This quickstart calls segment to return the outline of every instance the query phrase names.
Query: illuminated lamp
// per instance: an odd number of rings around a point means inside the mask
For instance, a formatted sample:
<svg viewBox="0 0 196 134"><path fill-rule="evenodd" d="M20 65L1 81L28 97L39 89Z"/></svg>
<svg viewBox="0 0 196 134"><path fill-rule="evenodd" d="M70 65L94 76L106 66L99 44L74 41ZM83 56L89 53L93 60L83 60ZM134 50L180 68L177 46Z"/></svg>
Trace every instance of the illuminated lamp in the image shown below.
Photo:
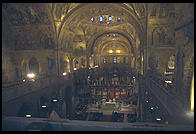
<svg viewBox="0 0 196 134"><path fill-rule="evenodd" d="M66 73L65 71L63 74L64 76L68 74Z"/></svg>
<svg viewBox="0 0 196 134"><path fill-rule="evenodd" d="M35 74L34 73L31 73L27 74L27 77L30 78L34 78L35 76Z"/></svg>
<svg viewBox="0 0 196 134"><path fill-rule="evenodd" d="M27 80L23 79L23 83L24 82Z"/></svg>
<svg viewBox="0 0 196 134"><path fill-rule="evenodd" d="M29 118L32 116L30 114L26 114L26 117Z"/></svg>
<svg viewBox="0 0 196 134"><path fill-rule="evenodd" d="M113 50L109 50L108 53L113 53Z"/></svg>
<svg viewBox="0 0 196 134"><path fill-rule="evenodd" d="M172 81L166 80L165 83L172 83Z"/></svg>
<svg viewBox="0 0 196 134"><path fill-rule="evenodd" d="M160 118L156 118L157 121L160 121L162 119Z"/></svg>
<svg viewBox="0 0 196 134"><path fill-rule="evenodd" d="M116 53L120 53L121 51L120 50L116 50Z"/></svg>
<svg viewBox="0 0 196 134"><path fill-rule="evenodd" d="M46 105L42 105L42 108L46 108L47 106Z"/></svg>
<svg viewBox="0 0 196 134"><path fill-rule="evenodd" d="M57 99L53 99L53 102L57 102Z"/></svg>
<svg viewBox="0 0 196 134"><path fill-rule="evenodd" d="M77 70L77 68L74 68L74 70Z"/></svg>
<svg viewBox="0 0 196 134"><path fill-rule="evenodd" d="M97 65L93 66L96 68L99 66Z"/></svg>

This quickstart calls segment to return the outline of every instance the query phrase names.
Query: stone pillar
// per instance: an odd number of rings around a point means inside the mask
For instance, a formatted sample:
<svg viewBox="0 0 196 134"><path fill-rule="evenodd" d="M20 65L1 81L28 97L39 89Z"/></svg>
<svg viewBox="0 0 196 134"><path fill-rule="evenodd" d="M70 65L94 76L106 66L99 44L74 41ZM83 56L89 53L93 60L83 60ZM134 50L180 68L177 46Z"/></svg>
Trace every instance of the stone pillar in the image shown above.
<svg viewBox="0 0 196 134"><path fill-rule="evenodd" d="M72 112L73 112L72 109L72 88L71 87L67 87L66 90L65 96L66 108L66 117L70 119L71 119L73 115Z"/></svg>
<svg viewBox="0 0 196 134"><path fill-rule="evenodd" d="M180 94L183 86L184 68L183 53L181 49L180 47L177 53L176 63L175 74L176 78L175 76L175 92L176 94Z"/></svg>
<svg viewBox="0 0 196 134"><path fill-rule="evenodd" d="M71 56L70 61L70 71L72 74L73 70L73 58Z"/></svg>
<svg viewBox="0 0 196 134"><path fill-rule="evenodd" d="M86 63L87 63L86 67L89 68L89 55L87 53L86 58Z"/></svg>

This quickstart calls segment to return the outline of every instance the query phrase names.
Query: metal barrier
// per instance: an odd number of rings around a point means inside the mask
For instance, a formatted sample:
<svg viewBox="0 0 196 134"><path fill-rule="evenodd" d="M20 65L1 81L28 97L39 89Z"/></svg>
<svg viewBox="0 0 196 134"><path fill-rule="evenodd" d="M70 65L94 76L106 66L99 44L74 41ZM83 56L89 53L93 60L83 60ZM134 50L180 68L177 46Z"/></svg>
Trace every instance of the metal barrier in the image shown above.
<svg viewBox="0 0 196 134"><path fill-rule="evenodd" d="M50 128L47 128L49 129L44 131L194 131L194 125L171 125L153 123L143 122L128 123L110 122L87 121L72 120L64 119L58 119L38 118L33 118L13 117L9 117L7 116L2 118L2 130L5 131L41 131L44 129L40 128L40 124L49 124ZM37 127L34 126L33 129L27 129L32 123L37 124Z"/></svg>

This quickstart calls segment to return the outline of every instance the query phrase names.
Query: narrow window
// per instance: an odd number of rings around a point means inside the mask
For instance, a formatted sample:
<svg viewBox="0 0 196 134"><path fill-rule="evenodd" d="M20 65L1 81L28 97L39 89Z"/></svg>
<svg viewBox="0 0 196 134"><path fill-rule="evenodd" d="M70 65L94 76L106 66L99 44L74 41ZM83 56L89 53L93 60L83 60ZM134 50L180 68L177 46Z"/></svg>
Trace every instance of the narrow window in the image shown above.
<svg viewBox="0 0 196 134"><path fill-rule="evenodd" d="M117 63L117 57L114 57L113 60L114 63Z"/></svg>
<svg viewBox="0 0 196 134"><path fill-rule="evenodd" d="M112 17L110 15L108 18L109 21L112 21Z"/></svg>
<svg viewBox="0 0 196 134"><path fill-rule="evenodd" d="M104 56L104 65L107 61L107 60Z"/></svg>
<svg viewBox="0 0 196 134"><path fill-rule="evenodd" d="M103 16L100 16L99 20L101 21L99 22L103 22L104 18L103 20Z"/></svg>
<svg viewBox="0 0 196 134"><path fill-rule="evenodd" d="M94 22L94 17L93 18L92 16L91 21Z"/></svg>

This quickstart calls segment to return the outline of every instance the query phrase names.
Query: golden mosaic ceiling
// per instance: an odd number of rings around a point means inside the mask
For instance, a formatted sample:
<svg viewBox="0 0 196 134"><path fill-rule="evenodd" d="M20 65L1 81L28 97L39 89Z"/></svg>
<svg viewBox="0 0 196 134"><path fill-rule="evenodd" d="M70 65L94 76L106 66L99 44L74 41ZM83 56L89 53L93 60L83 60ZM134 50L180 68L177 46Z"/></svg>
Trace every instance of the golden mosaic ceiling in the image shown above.
<svg viewBox="0 0 196 134"><path fill-rule="evenodd" d="M150 20L151 19L160 18L160 13L164 14L161 19L168 16L168 17L175 16L175 27L178 27L182 25L187 21L193 19L191 16L193 16L193 4L172 4L147 3L149 4L141 3L23 3L19 4L13 3L3 3L2 7L3 9L2 18L4 19L3 24L3 28L8 27L10 28L10 32L4 32L2 36L7 36L4 34L9 34L10 38L12 38L12 44L14 44L16 48L21 49L26 49L53 48L57 45L55 44L64 45L60 47L68 48L65 46L75 42L76 45L78 41L79 42L83 42L79 45L88 44L88 41L98 33L106 31L121 31L125 33L130 36L133 40L139 40L140 36L145 28L146 19L148 16ZM96 21L100 15L104 17L112 16L114 18L120 17L122 21L118 22L116 21L106 22L101 24L97 21L97 22L92 22L90 18L95 17ZM55 45L48 47L42 45L46 43L51 44L51 42ZM22 37L27 37L21 41L17 40L16 43L14 40ZM186 11L184 10L183 6L190 9ZM157 16L153 13L157 10ZM138 32L138 28L141 28L140 33ZM167 7L171 7L169 11ZM140 39L141 42L144 39Z"/></svg>

